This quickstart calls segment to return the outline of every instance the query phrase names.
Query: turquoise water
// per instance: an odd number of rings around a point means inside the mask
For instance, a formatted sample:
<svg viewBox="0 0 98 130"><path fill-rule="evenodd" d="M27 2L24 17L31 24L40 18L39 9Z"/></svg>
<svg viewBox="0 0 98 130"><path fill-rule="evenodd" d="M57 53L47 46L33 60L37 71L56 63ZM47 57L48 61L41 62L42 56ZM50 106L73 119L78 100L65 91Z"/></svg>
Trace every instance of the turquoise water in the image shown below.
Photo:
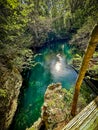
<svg viewBox="0 0 98 130"><path fill-rule="evenodd" d="M71 50L67 43L56 43L49 46L43 48L38 51L34 57L33 61L32 62L32 69L25 73L25 86L21 93L22 93L19 100L19 106L11 127L14 129L12 130L24 130L28 127L29 127L37 120L40 115L41 106L42 106L44 98L44 94L47 87L50 83L55 83L60 82L64 88L69 89L74 85L77 77L77 73L71 68L69 64L70 64L72 59L72 55Z"/></svg>

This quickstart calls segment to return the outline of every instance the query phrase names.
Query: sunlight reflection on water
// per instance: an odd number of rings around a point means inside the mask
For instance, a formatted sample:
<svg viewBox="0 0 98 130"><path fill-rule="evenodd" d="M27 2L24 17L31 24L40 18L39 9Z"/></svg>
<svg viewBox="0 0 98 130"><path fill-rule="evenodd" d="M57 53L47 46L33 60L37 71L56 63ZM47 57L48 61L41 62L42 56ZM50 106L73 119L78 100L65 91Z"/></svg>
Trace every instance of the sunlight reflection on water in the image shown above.
<svg viewBox="0 0 98 130"><path fill-rule="evenodd" d="M50 74L51 72L53 82L61 82L63 86L64 86L68 89L69 88L75 83L75 78L76 80L77 75L73 69L66 63L66 58L59 54L57 54L55 58L51 61L50 66Z"/></svg>
<svg viewBox="0 0 98 130"><path fill-rule="evenodd" d="M57 72L60 71L60 70L62 66L60 65L63 65L59 62L57 62L55 66L55 68Z"/></svg>

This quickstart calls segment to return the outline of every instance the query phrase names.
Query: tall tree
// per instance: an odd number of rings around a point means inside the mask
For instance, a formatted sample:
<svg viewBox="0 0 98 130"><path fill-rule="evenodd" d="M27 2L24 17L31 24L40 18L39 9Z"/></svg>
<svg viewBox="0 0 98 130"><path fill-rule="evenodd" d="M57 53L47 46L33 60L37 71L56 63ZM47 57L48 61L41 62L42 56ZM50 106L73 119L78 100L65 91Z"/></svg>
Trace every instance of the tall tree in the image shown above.
<svg viewBox="0 0 98 130"><path fill-rule="evenodd" d="M75 116L77 104L79 94L81 85L86 72L89 62L93 54L98 43L98 25L96 25L93 30L91 34L91 38L90 38L88 46L86 52L84 56L80 70L79 75L77 79L75 87L75 91L73 99L72 108L71 113L74 117Z"/></svg>

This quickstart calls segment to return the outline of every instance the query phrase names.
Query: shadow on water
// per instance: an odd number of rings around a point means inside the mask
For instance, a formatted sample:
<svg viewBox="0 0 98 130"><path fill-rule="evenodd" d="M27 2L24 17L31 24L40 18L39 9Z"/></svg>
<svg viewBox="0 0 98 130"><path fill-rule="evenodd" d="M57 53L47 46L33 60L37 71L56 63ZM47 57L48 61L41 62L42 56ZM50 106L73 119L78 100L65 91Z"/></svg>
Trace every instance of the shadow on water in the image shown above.
<svg viewBox="0 0 98 130"><path fill-rule="evenodd" d="M40 49L36 54L33 60L34 60L36 64L25 74L25 87L23 86L24 89L21 90L21 92L19 100L19 105L15 116L13 122L11 126L11 130L24 130L28 127L29 127L37 120L40 115L41 107L43 103L44 98L44 94L47 88L47 87L50 83L54 83L61 82L63 87L67 89L69 89L73 86L74 86L77 76L77 74L74 70L74 69L69 66L71 65L69 65L72 59L72 55L71 50L67 43L61 43L63 44L57 43L55 44L54 44L45 48Z"/></svg>

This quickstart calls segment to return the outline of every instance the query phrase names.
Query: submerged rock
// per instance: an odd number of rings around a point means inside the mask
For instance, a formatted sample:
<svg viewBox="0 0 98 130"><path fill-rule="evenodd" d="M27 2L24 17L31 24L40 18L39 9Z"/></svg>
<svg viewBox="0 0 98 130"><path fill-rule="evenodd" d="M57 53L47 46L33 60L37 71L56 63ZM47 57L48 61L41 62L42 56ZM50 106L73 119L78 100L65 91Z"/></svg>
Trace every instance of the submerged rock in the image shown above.
<svg viewBox="0 0 98 130"><path fill-rule="evenodd" d="M16 68L13 68L12 70L5 68L4 70L4 67L1 71L3 72L1 74L0 72L1 77L0 78L0 128L1 130L5 130L8 129L8 128L12 121L14 115L17 108L17 101L20 90L20 88L22 84L22 77L19 72Z"/></svg>

